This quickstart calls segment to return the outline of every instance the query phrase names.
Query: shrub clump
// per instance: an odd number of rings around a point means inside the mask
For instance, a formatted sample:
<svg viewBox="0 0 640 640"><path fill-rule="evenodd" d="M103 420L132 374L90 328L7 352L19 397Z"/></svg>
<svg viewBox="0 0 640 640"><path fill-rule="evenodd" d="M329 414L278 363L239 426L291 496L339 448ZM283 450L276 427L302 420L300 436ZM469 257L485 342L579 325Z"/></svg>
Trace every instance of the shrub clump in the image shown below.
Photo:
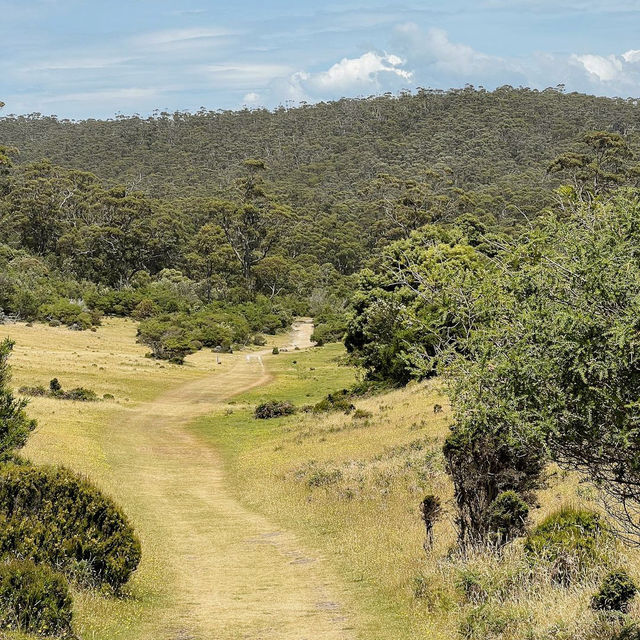
<svg viewBox="0 0 640 640"><path fill-rule="evenodd" d="M89 586L108 585L116 591L127 582L140 561L141 551L139 542L126 518L115 504L92 485L64 468L42 467L9 464L0 471L0 554L5 557L17 557L51 565L76 578L82 573L82 582Z"/></svg>
<svg viewBox="0 0 640 640"><path fill-rule="evenodd" d="M600 515L591 511L565 507L549 516L527 536L524 548L531 560L545 562L551 566L552 576L559 583L567 585L583 577L589 570L605 564L608 560L607 555L612 537Z"/></svg>
<svg viewBox="0 0 640 640"><path fill-rule="evenodd" d="M626 612L637 591L637 587L635 583L625 570L617 570L609 573L604 579L599 589L593 596L591 602L592 609L603 611L613 611Z"/></svg>
<svg viewBox="0 0 640 640"><path fill-rule="evenodd" d="M355 405L351 402L352 391L348 389L344 389L329 394L315 405L314 404L313 411L315 413L323 413L337 411L341 411L347 414L349 414L356 409Z"/></svg>
<svg viewBox="0 0 640 640"><path fill-rule="evenodd" d="M6 563L0 563L0 628L47 636L71 636L72 608L72 601L66 580L47 566L36 565L31 562L14 560Z"/></svg>
<svg viewBox="0 0 640 640"><path fill-rule="evenodd" d="M256 419L268 419L295 414L295 407L292 403L285 401L271 400L263 403L257 406L254 413Z"/></svg>
<svg viewBox="0 0 640 640"><path fill-rule="evenodd" d="M92 390L81 387L77 387L64 392L61 384L57 378L53 378L50 382L48 391L43 385L31 386L24 386L19 389L19 393L33 397L50 397L60 399L85 402L95 402L99 399L96 393Z"/></svg>
<svg viewBox="0 0 640 640"><path fill-rule="evenodd" d="M529 506L514 490L501 492L490 505L487 512L488 528L493 538L493 542L498 546L502 546L516 537L521 535L525 532L525 528L529 513Z"/></svg>

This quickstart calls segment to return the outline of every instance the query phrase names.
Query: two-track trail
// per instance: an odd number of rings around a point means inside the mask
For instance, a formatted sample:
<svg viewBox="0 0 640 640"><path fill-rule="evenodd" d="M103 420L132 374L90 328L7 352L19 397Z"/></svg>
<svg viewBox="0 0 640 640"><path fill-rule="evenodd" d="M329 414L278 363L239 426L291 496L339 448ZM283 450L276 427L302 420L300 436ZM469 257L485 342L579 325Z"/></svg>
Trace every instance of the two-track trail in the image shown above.
<svg viewBox="0 0 640 640"><path fill-rule="evenodd" d="M227 487L219 454L188 431L187 425L200 416L214 412L230 397L270 380L261 353L249 356L237 355L228 370L187 383L137 407L111 431L107 451L111 469L120 487L118 499L132 515L142 540L145 559L140 570L151 572L162 604L142 620L136 636L143 639L178 640L345 640L353 637L345 613L333 599L341 590L321 561L305 552L296 538L240 504ZM290 340L301 347L308 346L312 326L307 323L296 323Z"/></svg>

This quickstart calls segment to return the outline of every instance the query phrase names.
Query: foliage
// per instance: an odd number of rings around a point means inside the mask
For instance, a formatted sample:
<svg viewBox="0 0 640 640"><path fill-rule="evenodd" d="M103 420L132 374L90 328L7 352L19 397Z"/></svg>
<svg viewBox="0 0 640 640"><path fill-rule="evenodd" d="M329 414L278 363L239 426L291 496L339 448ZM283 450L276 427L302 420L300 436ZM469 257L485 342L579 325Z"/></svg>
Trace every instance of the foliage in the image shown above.
<svg viewBox="0 0 640 640"><path fill-rule="evenodd" d="M459 291L469 289L475 281L487 276L484 256L468 243L459 229L430 225L411 235L408 239L397 242L384 249L374 265L375 269L362 271L352 303L353 311L348 324L345 342L347 349L354 354L356 362L366 369L370 378L405 383L412 378L426 377L435 374L438 354L465 334L468 328L458 312L457 297Z"/></svg>
<svg viewBox="0 0 640 640"><path fill-rule="evenodd" d="M140 544L126 518L115 504L89 483L65 469L24 465L6 465L0 472L0 553L5 556L32 560L37 563L46 563L71 575L78 572L79 566L84 566L83 581L89 584L105 584L117 590L127 582L140 560Z"/></svg>
<svg viewBox="0 0 640 640"><path fill-rule="evenodd" d="M287 401L269 400L257 406L254 412L255 419L267 419L295 414L295 408L293 404Z"/></svg>
<svg viewBox="0 0 640 640"><path fill-rule="evenodd" d="M599 515L590 511L565 507L550 515L527 536L524 549L533 562L549 564L555 580L562 584L569 584L584 577L591 570L607 563L611 547L611 534Z"/></svg>
<svg viewBox="0 0 640 640"><path fill-rule="evenodd" d="M313 406L313 413L320 413L336 411L340 411L348 414L355 410L355 405L350 401L354 393L349 389L341 389L341 390L327 394L328 395Z"/></svg>
<svg viewBox="0 0 640 640"><path fill-rule="evenodd" d="M72 636L72 601L67 584L63 577L46 566L37 566L30 562L13 560L14 561L0 563L0 628L22 631L43 636Z"/></svg>
<svg viewBox="0 0 640 640"><path fill-rule="evenodd" d="M501 493L491 502L487 514L488 528L493 537L493 541L500 546L520 535L524 533L527 520L529 513L529 506L514 490L509 490Z"/></svg>
<svg viewBox="0 0 640 640"><path fill-rule="evenodd" d="M0 344L0 463L11 458L15 451L21 448L25 445L30 434L36 427L35 421L28 418L25 409L27 402L23 399L15 399L9 385L10 381L10 369L8 363L14 344L11 340L5 339Z"/></svg>
<svg viewBox="0 0 640 640"><path fill-rule="evenodd" d="M598 591L593 596L591 602L591 607L596 610L626 612L629 606L631 601L635 596L638 590L635 583L625 570L618 570L611 572L605 576Z"/></svg>

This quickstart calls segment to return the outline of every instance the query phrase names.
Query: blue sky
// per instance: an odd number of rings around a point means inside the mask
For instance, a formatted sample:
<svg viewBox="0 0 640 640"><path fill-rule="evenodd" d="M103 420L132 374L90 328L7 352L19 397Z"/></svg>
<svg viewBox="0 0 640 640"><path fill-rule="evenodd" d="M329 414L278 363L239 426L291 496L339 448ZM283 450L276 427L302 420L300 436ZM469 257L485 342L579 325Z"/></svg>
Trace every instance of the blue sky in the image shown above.
<svg viewBox="0 0 640 640"><path fill-rule="evenodd" d="M489 88L505 84L543 88L563 83L568 89L609 96L640 97L640 0L441 0L397 3L347 0L332 2L277 0L184 0L180 3L161 0L0 0L0 100L7 103L3 113L42 113L71 118L111 117L118 113L150 113L155 110L231 109L316 101L421 87L448 88L472 84Z"/></svg>

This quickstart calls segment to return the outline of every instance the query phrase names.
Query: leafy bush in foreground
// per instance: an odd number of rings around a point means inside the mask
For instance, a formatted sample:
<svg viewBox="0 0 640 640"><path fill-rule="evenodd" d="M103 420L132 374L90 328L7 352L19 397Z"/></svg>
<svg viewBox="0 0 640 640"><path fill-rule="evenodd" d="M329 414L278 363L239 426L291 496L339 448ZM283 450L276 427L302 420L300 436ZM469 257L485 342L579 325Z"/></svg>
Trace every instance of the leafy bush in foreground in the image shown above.
<svg viewBox="0 0 640 640"><path fill-rule="evenodd" d="M563 584L567 585L583 577L589 570L607 564L607 553L610 549L611 535L599 515L590 511L565 507L549 516L528 535L524 547L526 552L532 560L550 563L554 579Z"/></svg>
<svg viewBox="0 0 640 640"><path fill-rule="evenodd" d="M67 584L64 578L46 566L37 566L27 561L12 561L0 564L0 628L15 630L47 636L67 636L71 634L72 609L72 601Z"/></svg>
<svg viewBox="0 0 640 640"><path fill-rule="evenodd" d="M0 462L10 458L16 450L21 448L25 445L30 434L35 428L36 422L28 418L25 412L26 403L25 399L15 399L9 385L11 377L8 361L12 351L14 343L7 338L0 343Z"/></svg>
<svg viewBox="0 0 640 640"><path fill-rule="evenodd" d="M295 406L289 402L285 401L269 400L257 406L254 414L256 419L267 419L295 414Z"/></svg>
<svg viewBox="0 0 640 640"><path fill-rule="evenodd" d="M106 584L117 590L128 580L140 561L141 551L140 544L126 518L115 504L89 483L63 468L8 465L0 471L0 555L13 556L52 565L90 585Z"/></svg>
<svg viewBox="0 0 640 640"><path fill-rule="evenodd" d="M592 608L596 610L626 612L638 589L636 585L626 571L622 570L610 572L604 579L599 590L593 597L591 603Z"/></svg>

